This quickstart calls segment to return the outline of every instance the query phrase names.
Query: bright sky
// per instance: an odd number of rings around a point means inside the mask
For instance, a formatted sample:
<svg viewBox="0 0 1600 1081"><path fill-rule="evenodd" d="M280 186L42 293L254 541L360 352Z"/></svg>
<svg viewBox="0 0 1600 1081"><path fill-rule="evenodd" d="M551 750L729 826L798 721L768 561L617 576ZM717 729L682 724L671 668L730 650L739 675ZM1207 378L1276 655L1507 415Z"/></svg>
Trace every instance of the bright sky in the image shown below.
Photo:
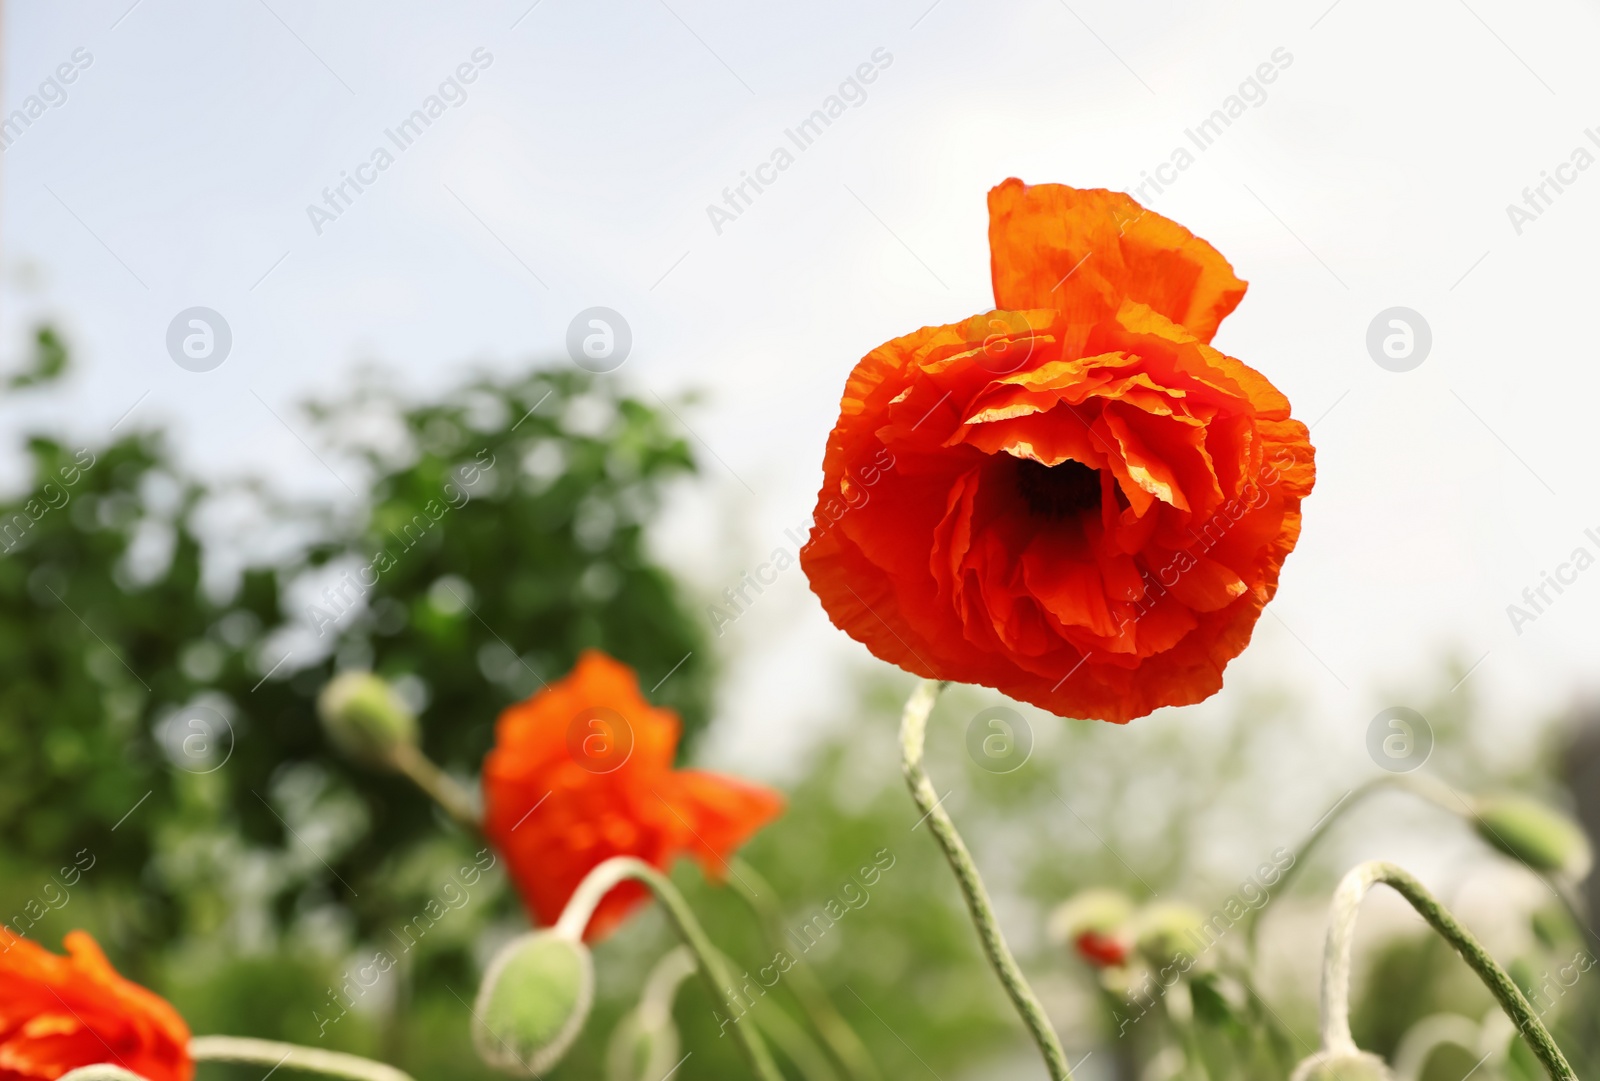
<svg viewBox="0 0 1600 1081"><path fill-rule="evenodd" d="M1367 772L1366 726L1379 709L1412 703L1447 650L1460 655L1513 750L1536 720L1590 688L1600 644L1600 570L1577 571L1534 619L1514 629L1506 608L1583 548L1600 557L1600 509L1591 464L1600 369L1582 320L1594 304L1600 176L1598 113L1600 13L1576 1L1459 0L1125 4L1099 0L746 3L675 0L511 0L453 5L295 0L12 0L4 30L4 107L38 114L7 132L0 189L0 343L14 357L41 316L63 324L81 366L50 412L87 440L101 440L123 415L169 422L185 454L209 472L258 471L285 488L349 498L285 425L304 396L342 390L357 362L381 360L419 393L451 384L476 362L503 368L564 355L569 322L593 305L623 313L634 345L618 376L649 392L705 391L685 419L701 444L708 477L663 529L662 550L711 598L765 558L811 510L826 438L850 364L884 339L990 307L984 192L1005 177L1131 189L1151 173L1150 205L1214 242L1252 286L1215 343L1267 374L1313 428L1320 477L1277 599L1211 710L1231 709L1249 687L1288 680L1312 700L1328 731L1330 771ZM794 569L720 641L728 677L717 758L779 761L843 705L840 666L865 653L832 629ZM223 314L233 341L225 364L204 373L178 367L165 345L175 315L197 305ZM1432 348L1411 371L1386 371L1368 351L1368 325L1395 306L1421 313ZM863 67L874 77L843 90L853 103L802 149L786 134ZM1243 113L1202 148L1185 134L1236 93ZM731 222L707 213L750 173L768 180ZM0 403L0 427L10 436L43 419L38 404ZM415 137L386 135L433 96L439 116ZM337 217L307 211L351 174ZM781 146L795 159L781 173L765 166ZM1193 164L1158 172L1184 146Z"/></svg>

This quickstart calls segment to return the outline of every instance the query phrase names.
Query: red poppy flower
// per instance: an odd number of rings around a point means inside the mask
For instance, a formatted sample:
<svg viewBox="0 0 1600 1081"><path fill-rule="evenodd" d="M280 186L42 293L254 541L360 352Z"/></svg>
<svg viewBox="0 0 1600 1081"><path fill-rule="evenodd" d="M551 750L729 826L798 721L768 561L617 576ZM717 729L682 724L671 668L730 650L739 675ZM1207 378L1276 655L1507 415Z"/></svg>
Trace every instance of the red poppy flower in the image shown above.
<svg viewBox="0 0 1600 1081"><path fill-rule="evenodd" d="M728 856L781 810L782 798L766 788L708 772L671 768L681 729L675 712L652 706L642 696L633 670L603 653L585 651L571 674L503 712L496 728L496 744L484 763L485 832L509 862L512 877L537 923L554 924L583 877L598 864L617 855L635 856L664 871L681 854L693 854L711 876L722 877ZM649 895L641 885L629 881L613 889L602 902L588 928L588 938L603 936Z"/></svg>
<svg viewBox="0 0 1600 1081"><path fill-rule="evenodd" d="M881 658L922 676L987 685L1061 715L1125 722L1160 707L1197 702L1219 690L1225 665L1244 648L1300 530L1300 503L1314 483L1313 454L1304 424L1290 418L1289 403L1262 375L1207 344L1246 288L1211 245L1119 193L1024 185L1013 178L990 192L992 276L998 310L950 325L925 328L876 348L857 364L847 384L837 425L828 440L815 523L801 563L832 621Z"/></svg>
<svg viewBox="0 0 1600 1081"><path fill-rule="evenodd" d="M78 1067L109 1062L154 1081L189 1081L194 1069L187 1050L190 1034L186 1023L165 1000L117 974L94 940L83 931L71 931L64 939L67 956L56 955L30 940L0 928L0 1081L28 1081L57 1078Z"/></svg>

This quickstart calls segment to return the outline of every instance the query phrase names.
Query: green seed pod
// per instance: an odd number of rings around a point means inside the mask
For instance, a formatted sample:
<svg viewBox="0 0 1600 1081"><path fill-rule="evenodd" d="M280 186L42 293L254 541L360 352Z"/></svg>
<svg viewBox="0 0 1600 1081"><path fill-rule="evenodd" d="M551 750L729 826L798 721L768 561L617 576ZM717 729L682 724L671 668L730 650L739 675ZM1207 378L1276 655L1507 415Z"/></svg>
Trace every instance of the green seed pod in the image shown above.
<svg viewBox="0 0 1600 1081"><path fill-rule="evenodd" d="M1180 902L1155 902L1142 907L1135 919L1135 948L1154 968L1165 969L1177 964L1186 967L1194 961L1196 942L1204 941L1200 931L1206 919L1196 908Z"/></svg>
<svg viewBox="0 0 1600 1081"><path fill-rule="evenodd" d="M1135 905L1128 896L1114 889L1096 887L1080 891L1056 907L1049 917L1048 930L1050 938L1059 944L1070 945L1080 936L1089 932L1102 935L1111 935L1123 930L1133 917Z"/></svg>
<svg viewBox="0 0 1600 1081"><path fill-rule="evenodd" d="M1394 1081L1394 1076L1384 1060L1373 1054L1350 1048L1337 1051L1320 1051L1303 1060L1291 1075L1290 1081Z"/></svg>
<svg viewBox="0 0 1600 1081"><path fill-rule="evenodd" d="M357 760L373 765L385 765L391 762L395 749L402 745L415 745L419 737L418 721L386 681L367 671L347 671L338 675L324 687L318 699L318 710L326 733L340 751Z"/></svg>
<svg viewBox="0 0 1600 1081"><path fill-rule="evenodd" d="M508 943L494 958L485 975L474 1008L473 1039L480 1058L491 1067L516 1076L539 1075L556 1065L581 1031L592 1006L594 994L593 960L588 949L580 942L548 930L526 933Z"/></svg>
<svg viewBox="0 0 1600 1081"><path fill-rule="evenodd" d="M1550 873L1559 872L1581 879L1592 865L1590 847L1582 829L1565 816L1540 802L1519 796L1503 796L1482 800L1475 809L1474 824L1478 833L1487 843L1539 872Z"/></svg>

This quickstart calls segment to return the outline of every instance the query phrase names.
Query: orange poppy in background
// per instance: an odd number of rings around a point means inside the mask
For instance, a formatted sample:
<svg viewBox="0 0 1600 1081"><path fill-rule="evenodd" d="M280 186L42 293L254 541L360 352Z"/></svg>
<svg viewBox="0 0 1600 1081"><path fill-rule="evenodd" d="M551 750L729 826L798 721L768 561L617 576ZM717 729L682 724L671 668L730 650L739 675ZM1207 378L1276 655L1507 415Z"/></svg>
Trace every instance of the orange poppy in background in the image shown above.
<svg viewBox="0 0 1600 1081"><path fill-rule="evenodd" d="M118 975L91 936L75 929L64 937L67 956L56 955L30 940L0 928L0 1081L27 1081L57 1078L76 1068L99 1063L112 1063L152 1081L189 1081L194 1069L187 1050L190 1034L186 1023L164 999Z"/></svg>
<svg viewBox="0 0 1600 1081"><path fill-rule="evenodd" d="M1125 722L1165 705L1193 704L1219 690L1225 665L1244 648L1300 532L1300 502L1313 488L1313 453L1305 426L1290 416L1289 402L1263 376L1208 344L1247 288L1212 246L1121 193L1010 181L989 194L991 265L997 310L958 323L919 330L874 349L852 370L824 459L824 480L802 565L833 622L882 658L921 676L986 685L1060 715Z"/></svg>
<svg viewBox="0 0 1600 1081"><path fill-rule="evenodd" d="M692 854L715 879L724 876L727 857L782 810L782 797L769 789L721 775L671 766L680 736L680 720L674 711L653 706L641 695L634 670L602 653L587 650L569 675L501 713L494 746L484 765L485 833L507 860L514 881L537 923L554 924L582 879L599 863L618 855L634 856L664 871L679 855ZM587 938L600 938L649 896L646 888L630 880L608 892L588 926Z"/></svg>

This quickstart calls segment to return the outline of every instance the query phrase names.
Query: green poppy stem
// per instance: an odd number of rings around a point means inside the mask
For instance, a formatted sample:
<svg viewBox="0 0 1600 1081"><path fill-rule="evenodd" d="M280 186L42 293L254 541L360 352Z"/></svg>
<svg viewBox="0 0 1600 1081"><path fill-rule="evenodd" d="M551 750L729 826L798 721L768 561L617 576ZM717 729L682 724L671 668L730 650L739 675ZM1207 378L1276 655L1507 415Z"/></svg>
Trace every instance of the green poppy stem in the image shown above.
<svg viewBox="0 0 1600 1081"><path fill-rule="evenodd" d="M645 862L632 857L618 856L604 861L589 872L572 896L554 928L554 932L579 941L596 908L607 893L621 882L631 879L643 883L655 894L684 943L693 951L702 980L714 1001L721 1002L731 1018L738 1012L729 1000L733 983L719 952L708 936L684 897L666 876ZM734 1021L733 1026L735 1038L756 1076L762 1081L784 1081L758 1032Z"/></svg>
<svg viewBox="0 0 1600 1081"><path fill-rule="evenodd" d="M189 1044L189 1055L196 1061L213 1061L247 1063L276 1069L281 1067L355 1081L412 1081L409 1075L394 1067L355 1055L312 1048L271 1040L225 1036L194 1037Z"/></svg>
<svg viewBox="0 0 1600 1081"><path fill-rule="evenodd" d="M1381 861L1368 861L1351 870L1340 883L1330 907L1330 924L1326 941L1322 982L1321 1030L1323 1051L1356 1052L1349 1024L1349 997L1352 945L1360 903L1372 886L1384 883L1397 891L1477 974L1518 1029L1553 1081L1576 1081L1576 1075L1528 1000L1503 968L1487 952L1479 941L1415 878L1396 865Z"/></svg>
<svg viewBox="0 0 1600 1081"><path fill-rule="evenodd" d="M990 898L971 855L945 810L924 768L923 755L927 721L944 683L924 680L912 693L904 709L900 730L903 773L915 801L952 867L988 960L1040 1050L1053 1081L1071 1081L1071 1072L1063 1048L1042 1006L1019 967L1000 930Z"/></svg>

